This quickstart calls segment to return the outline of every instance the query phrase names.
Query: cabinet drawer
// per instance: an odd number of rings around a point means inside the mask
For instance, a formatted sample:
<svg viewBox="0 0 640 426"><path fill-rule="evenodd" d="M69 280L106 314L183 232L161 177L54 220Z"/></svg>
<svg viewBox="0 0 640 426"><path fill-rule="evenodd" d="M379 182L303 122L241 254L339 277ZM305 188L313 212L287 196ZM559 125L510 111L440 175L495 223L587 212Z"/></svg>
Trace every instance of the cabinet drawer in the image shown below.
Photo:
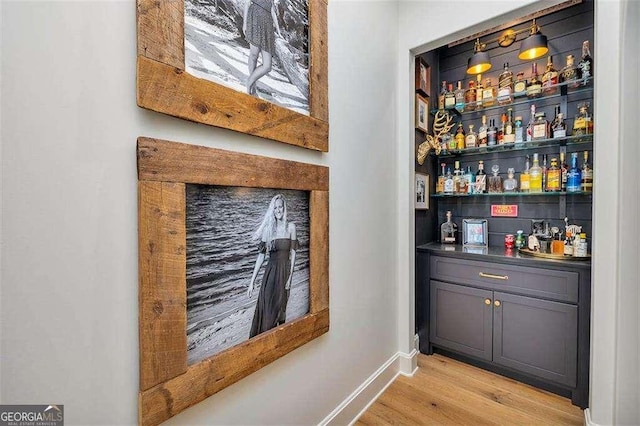
<svg viewBox="0 0 640 426"><path fill-rule="evenodd" d="M454 283L471 285L494 290L504 291L562 301L577 303L578 299L578 273L566 271L527 267L489 262L483 262L461 259L436 256L431 256L430 265L430 278Z"/></svg>

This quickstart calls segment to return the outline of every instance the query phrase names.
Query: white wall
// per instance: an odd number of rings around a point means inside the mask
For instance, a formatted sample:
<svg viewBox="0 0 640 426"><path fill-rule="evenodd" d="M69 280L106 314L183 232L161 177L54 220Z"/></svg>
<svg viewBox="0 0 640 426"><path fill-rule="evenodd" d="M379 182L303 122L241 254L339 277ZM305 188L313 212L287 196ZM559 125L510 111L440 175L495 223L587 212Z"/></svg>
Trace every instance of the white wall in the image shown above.
<svg viewBox="0 0 640 426"><path fill-rule="evenodd" d="M318 423L391 356L397 352L396 230L396 94L397 4L393 2L329 2L330 153L324 154L181 120L137 108L135 101L135 2L129 1L79 1L2 2L2 183L1 360L0 364L2 403L64 403L68 424L131 424L137 421L138 358L137 307L137 209L135 141L141 135L330 166L330 282L331 332L172 419L168 424Z"/></svg>

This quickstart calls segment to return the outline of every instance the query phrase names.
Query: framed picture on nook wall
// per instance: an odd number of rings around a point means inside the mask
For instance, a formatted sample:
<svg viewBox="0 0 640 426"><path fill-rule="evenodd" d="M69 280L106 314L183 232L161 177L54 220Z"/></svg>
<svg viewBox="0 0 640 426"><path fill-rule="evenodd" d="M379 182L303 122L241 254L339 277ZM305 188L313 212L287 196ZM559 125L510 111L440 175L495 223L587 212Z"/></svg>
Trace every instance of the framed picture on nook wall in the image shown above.
<svg viewBox="0 0 640 426"><path fill-rule="evenodd" d="M428 132L428 121L429 115L428 102L428 98L423 96L419 94L416 94L415 105L415 126L420 130L426 133Z"/></svg>
<svg viewBox="0 0 640 426"><path fill-rule="evenodd" d="M415 173L415 209L420 210L425 210L429 208L429 176L424 174L419 173Z"/></svg>
<svg viewBox="0 0 640 426"><path fill-rule="evenodd" d="M488 221L485 219L463 219L463 232L462 241L464 246L479 246L484 247L488 246Z"/></svg>

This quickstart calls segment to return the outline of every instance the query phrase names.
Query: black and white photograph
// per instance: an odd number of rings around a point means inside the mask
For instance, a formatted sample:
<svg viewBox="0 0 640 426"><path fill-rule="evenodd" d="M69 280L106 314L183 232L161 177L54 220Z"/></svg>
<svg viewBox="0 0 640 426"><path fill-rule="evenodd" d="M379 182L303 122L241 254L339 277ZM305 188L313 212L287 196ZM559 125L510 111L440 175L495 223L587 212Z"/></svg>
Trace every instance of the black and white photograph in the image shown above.
<svg viewBox="0 0 640 426"><path fill-rule="evenodd" d="M186 189L187 287L187 356L189 365L198 362L280 325L302 317L309 312L309 193L304 191L201 185L188 184Z"/></svg>
<svg viewBox="0 0 640 426"><path fill-rule="evenodd" d="M428 113L429 115L428 106L428 99L416 93L416 109L415 114L416 128L417 128L426 133L428 132Z"/></svg>
<svg viewBox="0 0 640 426"><path fill-rule="evenodd" d="M429 205L428 201L429 193L428 195L429 176L421 173L415 173L415 209L428 209Z"/></svg>
<svg viewBox="0 0 640 426"><path fill-rule="evenodd" d="M305 115L309 115L309 31L308 0L184 0L185 69L190 74L254 96Z"/></svg>

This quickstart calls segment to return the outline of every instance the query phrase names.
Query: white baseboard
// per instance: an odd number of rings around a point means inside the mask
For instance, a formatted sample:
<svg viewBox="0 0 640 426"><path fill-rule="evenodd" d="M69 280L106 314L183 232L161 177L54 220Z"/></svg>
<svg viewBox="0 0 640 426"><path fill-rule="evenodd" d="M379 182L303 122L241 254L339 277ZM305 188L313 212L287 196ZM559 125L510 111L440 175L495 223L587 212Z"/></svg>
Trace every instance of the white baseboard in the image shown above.
<svg viewBox="0 0 640 426"><path fill-rule="evenodd" d="M585 425L588 426L597 426L599 425L592 421L589 408L586 408L584 411Z"/></svg>
<svg viewBox="0 0 640 426"><path fill-rule="evenodd" d="M400 374L409 376L413 374L417 368L417 351L413 350L410 354L406 354L399 352L395 354L389 359L369 377L350 395L341 403L324 420L319 423L320 426L353 424L386 389L396 378Z"/></svg>

